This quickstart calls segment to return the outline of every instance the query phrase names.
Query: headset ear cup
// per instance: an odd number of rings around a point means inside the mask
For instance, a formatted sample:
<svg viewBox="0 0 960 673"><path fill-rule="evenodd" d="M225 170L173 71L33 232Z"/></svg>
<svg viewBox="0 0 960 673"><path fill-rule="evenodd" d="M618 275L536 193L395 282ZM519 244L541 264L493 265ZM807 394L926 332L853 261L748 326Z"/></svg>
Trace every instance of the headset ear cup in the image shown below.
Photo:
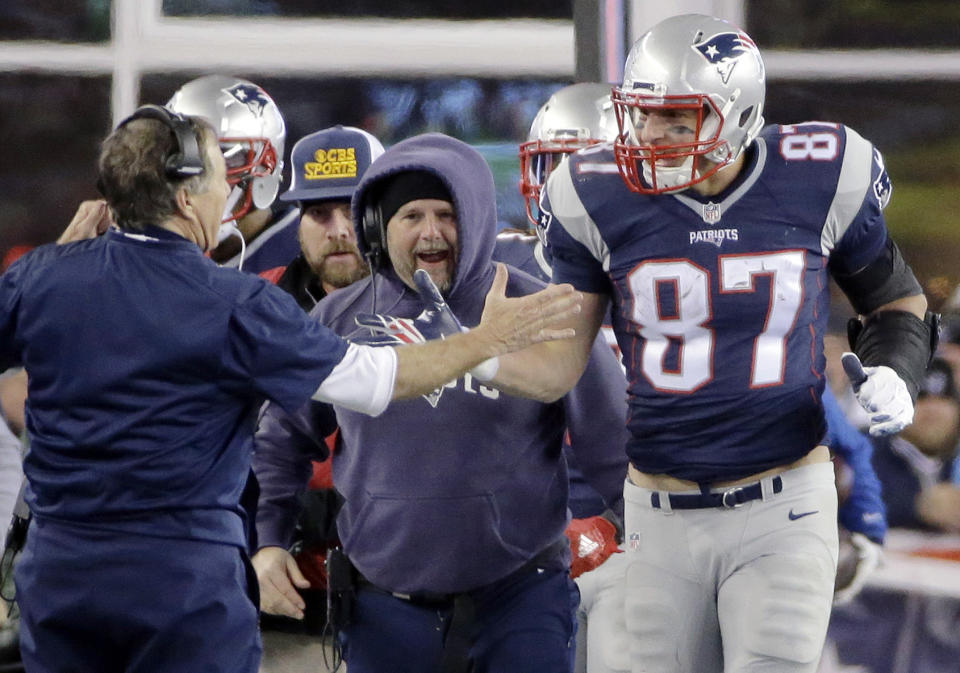
<svg viewBox="0 0 960 673"><path fill-rule="evenodd" d="M368 204L365 207L362 222L362 232L365 244L368 251L369 262L372 270L376 270L379 266L383 252L384 246L384 232L382 220L382 215L378 204Z"/></svg>
<svg viewBox="0 0 960 673"><path fill-rule="evenodd" d="M165 172L167 177L176 179L182 177L180 174L180 168L184 162L184 156L180 153L175 153L168 157L165 162Z"/></svg>
<svg viewBox="0 0 960 673"><path fill-rule="evenodd" d="M148 104L138 108L129 116L118 124L117 129L132 121L145 118L156 120L164 124L174 135L176 147L164 163L164 171L169 178L183 179L203 174L204 169L203 156L197 136L186 118L161 106Z"/></svg>

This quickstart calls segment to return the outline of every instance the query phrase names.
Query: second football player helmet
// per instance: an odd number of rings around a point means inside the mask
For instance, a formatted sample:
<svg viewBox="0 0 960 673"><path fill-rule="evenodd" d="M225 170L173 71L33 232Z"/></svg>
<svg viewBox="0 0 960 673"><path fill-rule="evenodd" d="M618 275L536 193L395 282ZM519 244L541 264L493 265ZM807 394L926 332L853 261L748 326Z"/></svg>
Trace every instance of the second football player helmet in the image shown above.
<svg viewBox="0 0 960 673"><path fill-rule="evenodd" d="M167 104L168 108L178 113L202 117L209 121L216 130L227 165L227 180L233 186L224 220L229 221L241 218L254 207L261 209L268 208L276 198L280 185L285 139L285 123L277 105L261 87L246 80L220 75L208 75L190 81L177 90Z"/></svg>
<svg viewBox="0 0 960 673"><path fill-rule="evenodd" d="M527 141L521 144L519 150L521 178L520 189L526 201L527 216L533 226L537 226L537 212L542 188L551 172L566 155L591 145L614 140L618 130L611 100L611 85L602 83L579 83L565 87L554 93L540 109L532 122Z"/></svg>
<svg viewBox="0 0 960 673"><path fill-rule="evenodd" d="M707 16L691 14L668 18L654 26L633 45L626 61L623 85L614 89L613 100L620 132L614 147L621 174L632 191L643 193L661 193L682 190L706 179L737 159L762 128L765 91L764 66L758 49L749 36L729 22ZM671 136L646 143L642 140L643 128L649 116L660 115L668 118L692 110L695 121L680 127Z"/></svg>

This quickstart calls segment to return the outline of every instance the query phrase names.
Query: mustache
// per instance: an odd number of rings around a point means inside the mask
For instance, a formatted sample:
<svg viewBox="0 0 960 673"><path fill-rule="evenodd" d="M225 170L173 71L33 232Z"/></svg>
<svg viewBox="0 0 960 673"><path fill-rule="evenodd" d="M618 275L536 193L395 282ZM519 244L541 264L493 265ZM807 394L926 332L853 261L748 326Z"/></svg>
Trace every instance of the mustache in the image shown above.
<svg viewBox="0 0 960 673"><path fill-rule="evenodd" d="M359 256L359 249L356 244L346 241L336 241L331 246L331 247L324 252L323 257L325 258L332 254L345 253L350 253Z"/></svg>

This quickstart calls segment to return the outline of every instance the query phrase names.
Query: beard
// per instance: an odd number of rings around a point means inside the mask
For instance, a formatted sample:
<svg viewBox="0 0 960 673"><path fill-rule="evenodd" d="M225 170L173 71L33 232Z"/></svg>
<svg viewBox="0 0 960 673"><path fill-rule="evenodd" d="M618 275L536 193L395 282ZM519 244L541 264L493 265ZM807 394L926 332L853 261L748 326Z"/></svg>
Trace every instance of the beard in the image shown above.
<svg viewBox="0 0 960 673"><path fill-rule="evenodd" d="M363 260L356 245L344 242L335 244L325 251L318 257L307 257L308 262L315 275L324 283L336 288L341 288L351 284L369 275L369 269ZM338 253L350 253L355 263L350 265L344 257L332 261L328 261L329 256Z"/></svg>
<svg viewBox="0 0 960 673"><path fill-rule="evenodd" d="M369 269L364 263L360 262L358 257L358 265L348 269L344 268L335 267L325 271L320 276L321 281L333 287L338 288L345 287L369 275Z"/></svg>

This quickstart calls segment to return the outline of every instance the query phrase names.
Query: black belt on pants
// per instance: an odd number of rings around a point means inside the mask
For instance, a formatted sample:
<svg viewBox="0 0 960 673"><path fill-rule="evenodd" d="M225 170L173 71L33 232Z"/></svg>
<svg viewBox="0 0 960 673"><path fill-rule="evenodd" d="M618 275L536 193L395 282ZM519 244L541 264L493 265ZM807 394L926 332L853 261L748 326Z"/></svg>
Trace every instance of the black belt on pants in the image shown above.
<svg viewBox="0 0 960 673"><path fill-rule="evenodd" d="M732 509L749 501L761 499L763 495L761 481L749 485L733 487L719 493L714 493L707 491L696 494L668 494L669 502L671 509L704 509L711 508ZM774 494L779 493L783 490L783 483L781 477L777 476L772 479L772 489ZM662 509L661 502L661 492L653 492L651 496L651 506L656 509Z"/></svg>

